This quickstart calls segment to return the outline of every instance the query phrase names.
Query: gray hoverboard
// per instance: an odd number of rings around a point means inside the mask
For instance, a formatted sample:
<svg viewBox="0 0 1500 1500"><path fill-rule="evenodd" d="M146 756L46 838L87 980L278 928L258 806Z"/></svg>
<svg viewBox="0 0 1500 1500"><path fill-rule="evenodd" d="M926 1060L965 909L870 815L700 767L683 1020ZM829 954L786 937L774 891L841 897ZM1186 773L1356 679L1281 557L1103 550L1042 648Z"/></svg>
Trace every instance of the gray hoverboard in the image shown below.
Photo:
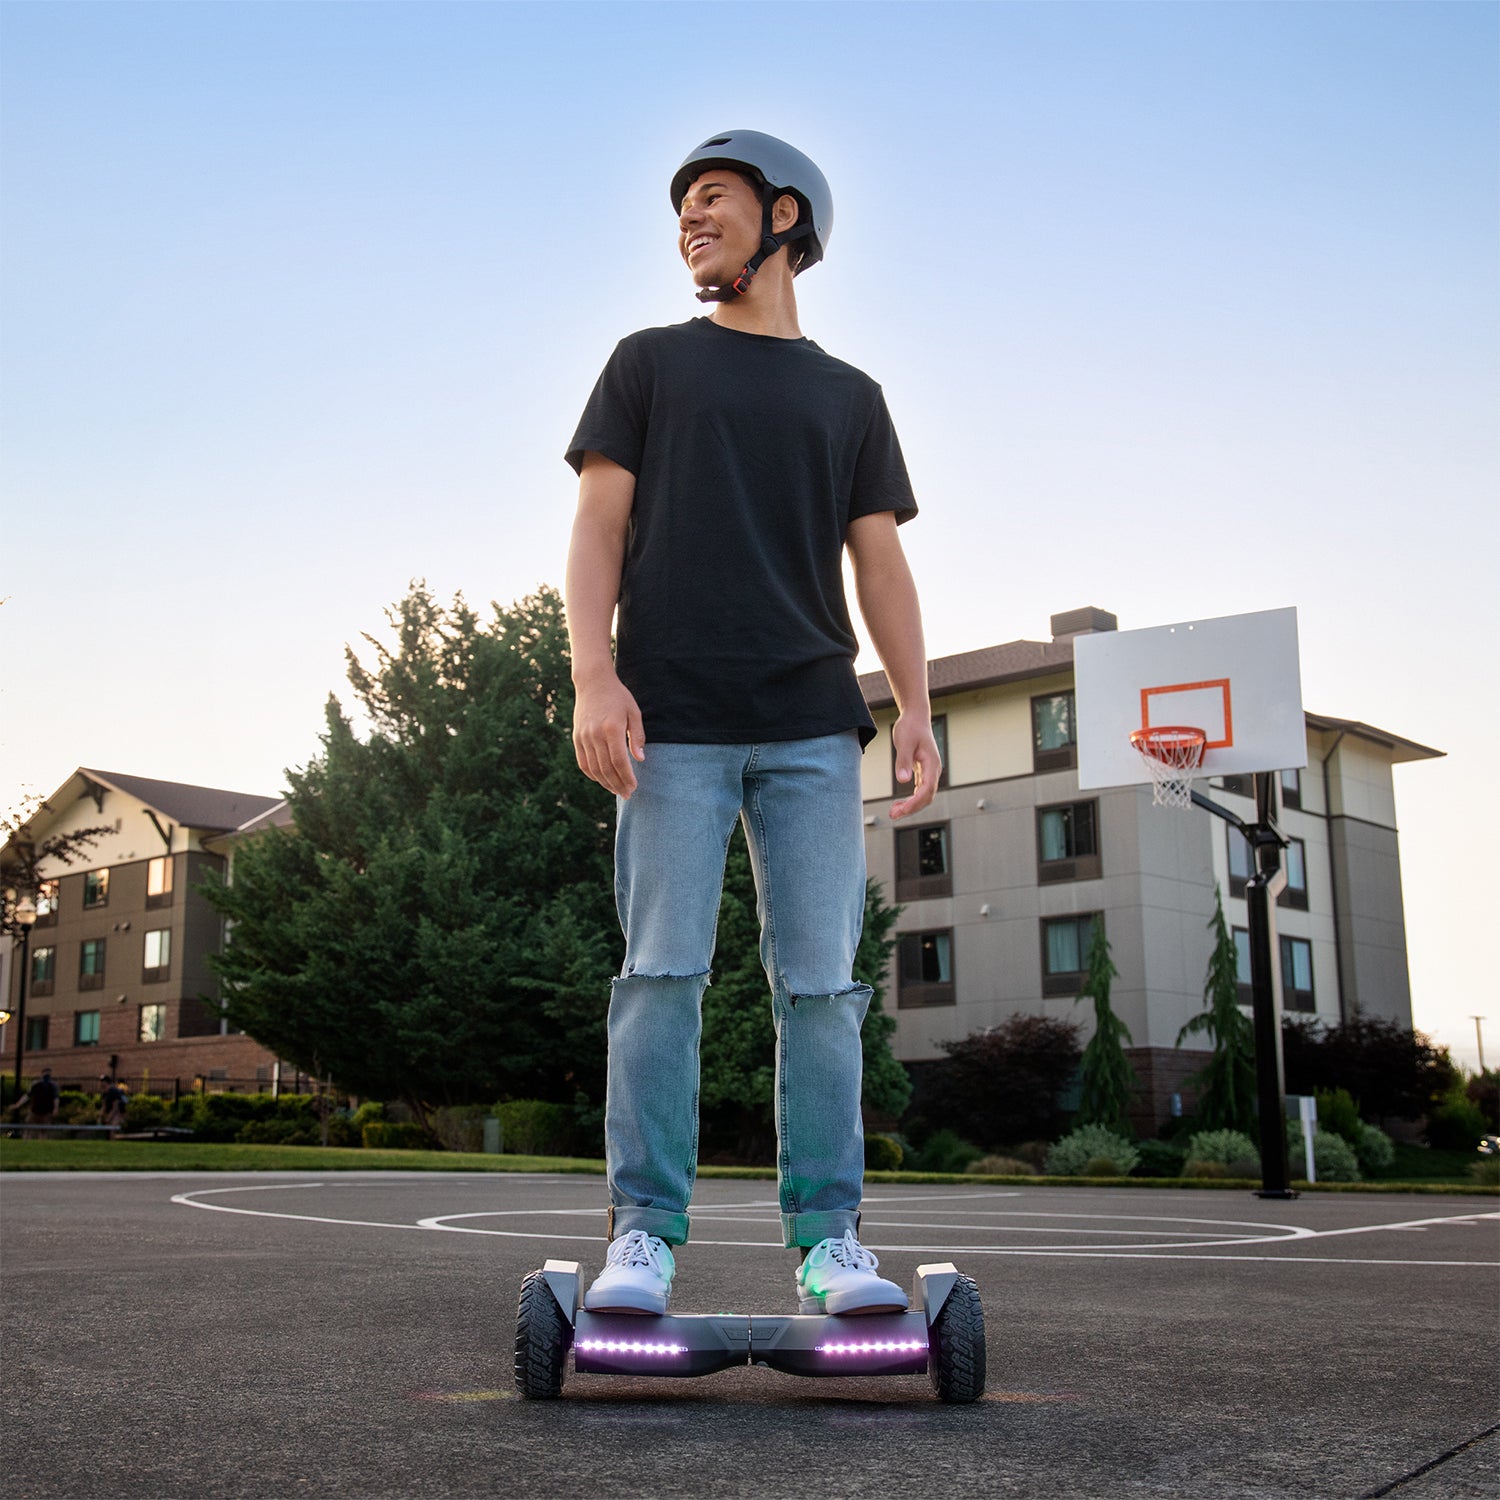
<svg viewBox="0 0 1500 1500"><path fill-rule="evenodd" d="M514 1368L516 1387L525 1399L552 1399L561 1395L570 1352L577 1372L610 1375L698 1376L740 1365L762 1365L791 1374L810 1377L928 1375L939 1399L952 1403L971 1403L983 1394L986 1374L983 1312L976 1282L947 1262L920 1266L915 1273L911 1312L852 1315L647 1314L591 1313L581 1307L583 1270L577 1262L550 1259L524 1279L519 1299Z"/></svg>

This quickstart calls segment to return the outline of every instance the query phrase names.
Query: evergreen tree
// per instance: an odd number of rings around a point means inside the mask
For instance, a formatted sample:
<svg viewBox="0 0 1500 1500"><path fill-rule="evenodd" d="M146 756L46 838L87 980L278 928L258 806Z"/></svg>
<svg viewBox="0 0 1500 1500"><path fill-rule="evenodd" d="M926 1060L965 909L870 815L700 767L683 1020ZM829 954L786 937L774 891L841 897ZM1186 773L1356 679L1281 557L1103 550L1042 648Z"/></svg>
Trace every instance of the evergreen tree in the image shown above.
<svg viewBox="0 0 1500 1500"><path fill-rule="evenodd" d="M368 669L348 650L348 677L369 732L362 740L336 698L329 701L320 755L288 776L295 831L271 829L236 848L230 885L209 888L211 898L232 925L219 965L230 1019L290 1062L329 1073L352 1093L406 1100L422 1115L432 1106L528 1094L571 1102L579 1092L602 1098L608 977L618 969L620 941L612 900L612 805L608 793L578 773L571 744L572 695L561 598L548 588L483 621L460 599L445 609L418 583L388 616L397 636L393 648L367 636L375 661Z"/></svg>
<svg viewBox="0 0 1500 1500"><path fill-rule="evenodd" d="M1207 1009L1190 1019L1182 1028L1175 1044L1180 1047L1189 1035L1207 1034L1213 1045L1213 1053L1205 1067L1189 1079L1199 1091L1196 1119L1202 1129L1232 1129L1255 1134L1254 1106L1256 1087L1253 1026L1238 1004L1237 952L1224 917L1221 892L1215 885L1215 912L1208 925L1214 936L1214 947L1210 956L1204 993Z"/></svg>
<svg viewBox="0 0 1500 1500"><path fill-rule="evenodd" d="M1139 1085L1135 1071L1122 1047L1133 1040L1128 1029L1113 1010L1110 1001L1111 980L1119 974L1111 956L1102 921L1095 920L1088 956L1088 971L1083 991L1076 999L1093 998L1096 1028L1081 1058L1081 1091L1076 1123L1080 1126L1096 1124L1129 1136L1128 1111Z"/></svg>

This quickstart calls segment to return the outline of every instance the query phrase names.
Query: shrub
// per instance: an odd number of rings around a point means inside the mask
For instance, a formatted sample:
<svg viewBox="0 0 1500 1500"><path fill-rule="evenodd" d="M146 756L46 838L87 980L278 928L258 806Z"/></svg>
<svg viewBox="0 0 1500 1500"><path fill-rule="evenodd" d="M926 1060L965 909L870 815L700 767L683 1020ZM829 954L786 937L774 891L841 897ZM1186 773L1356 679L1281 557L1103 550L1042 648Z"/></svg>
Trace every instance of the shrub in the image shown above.
<svg viewBox="0 0 1500 1500"><path fill-rule="evenodd" d="M1021 1013L991 1028L942 1045L948 1058L921 1073L917 1108L936 1123L989 1146L1040 1134L1052 1134L1064 1125L1058 1098L1073 1080L1081 1054L1078 1023Z"/></svg>
<svg viewBox="0 0 1500 1500"><path fill-rule="evenodd" d="M1048 1153L1044 1168L1048 1175L1069 1176L1085 1175L1090 1165L1106 1161L1116 1170L1106 1173L1093 1173L1088 1175L1129 1175L1140 1159L1137 1147L1103 1126L1090 1125L1078 1128L1058 1141Z"/></svg>
<svg viewBox="0 0 1500 1500"><path fill-rule="evenodd" d="M980 1149L950 1130L942 1129L930 1136L916 1154L912 1166L917 1170L936 1173L965 1173L970 1162L977 1159L983 1154Z"/></svg>
<svg viewBox="0 0 1500 1500"><path fill-rule="evenodd" d="M60 1091L54 1123L83 1124L98 1122L100 1103L98 1098L81 1090L64 1088Z"/></svg>
<svg viewBox="0 0 1500 1500"><path fill-rule="evenodd" d="M1333 1134L1340 1136L1352 1146L1357 1148L1362 1124L1357 1104L1346 1088L1337 1088L1332 1090L1320 1089L1315 1091L1318 1125Z"/></svg>
<svg viewBox="0 0 1500 1500"><path fill-rule="evenodd" d="M1047 1155L1051 1148L1051 1143L1044 1140L1029 1140L1010 1148L1008 1154L1024 1162L1029 1163L1039 1174L1044 1167Z"/></svg>
<svg viewBox="0 0 1500 1500"><path fill-rule="evenodd" d="M1202 1179L1227 1179L1229 1175L1229 1167L1223 1162L1199 1159L1186 1161L1180 1175L1185 1178Z"/></svg>
<svg viewBox="0 0 1500 1500"><path fill-rule="evenodd" d="M1493 1069L1489 1069L1469 1079L1465 1088L1466 1095L1480 1110L1490 1130L1500 1129L1500 1073Z"/></svg>
<svg viewBox="0 0 1500 1500"><path fill-rule="evenodd" d="M251 1120L242 1125L235 1139L238 1143L288 1145L321 1145L321 1130L318 1121L305 1122L288 1118L273 1118L266 1120Z"/></svg>
<svg viewBox="0 0 1500 1500"><path fill-rule="evenodd" d="M1321 1130L1314 1130L1314 1158L1320 1181L1351 1182L1361 1180L1358 1159L1352 1146L1340 1136Z"/></svg>
<svg viewBox="0 0 1500 1500"><path fill-rule="evenodd" d="M868 1170L879 1171L892 1171L900 1169L904 1156L902 1145L889 1135L876 1133L865 1135L865 1165Z"/></svg>
<svg viewBox="0 0 1500 1500"><path fill-rule="evenodd" d="M1469 1167L1469 1173L1476 1183L1483 1186L1500 1186L1500 1157L1487 1157L1474 1162Z"/></svg>
<svg viewBox="0 0 1500 1500"><path fill-rule="evenodd" d="M1257 1149L1255 1143L1244 1133L1233 1130L1200 1131L1190 1137L1186 1154L1188 1162L1201 1161L1215 1162L1226 1166L1243 1161L1257 1161ZM1259 1175L1258 1164L1251 1175Z"/></svg>
<svg viewBox="0 0 1500 1500"><path fill-rule="evenodd" d="M573 1110L564 1105L534 1099L530 1100L509 1100L496 1105L492 1112L501 1119L502 1151L507 1154L555 1156L569 1155L572 1149L574 1117Z"/></svg>
<svg viewBox="0 0 1500 1500"><path fill-rule="evenodd" d="M1186 1156L1185 1148L1170 1142L1157 1140L1140 1142L1137 1147L1140 1158L1132 1175L1151 1178L1176 1178L1181 1176Z"/></svg>
<svg viewBox="0 0 1500 1500"><path fill-rule="evenodd" d="M168 1113L168 1101L153 1095L142 1094L130 1097L123 1126L127 1132L151 1129L164 1124Z"/></svg>
<svg viewBox="0 0 1500 1500"><path fill-rule="evenodd" d="M362 1139L363 1128L367 1124L386 1119L386 1107L382 1102L375 1100L362 1102L351 1116L351 1124Z"/></svg>
<svg viewBox="0 0 1500 1500"><path fill-rule="evenodd" d="M1015 1157L1000 1155L988 1155L970 1162L964 1170L969 1174L1004 1176L1021 1176L1036 1175L1036 1168L1030 1163Z"/></svg>
<svg viewBox="0 0 1500 1500"><path fill-rule="evenodd" d="M1482 1109L1468 1098L1461 1084L1455 1085L1429 1113L1425 1133L1428 1143L1436 1149L1471 1150L1476 1148L1479 1137L1485 1133L1486 1125Z"/></svg>
<svg viewBox="0 0 1500 1500"><path fill-rule="evenodd" d="M433 1112L431 1118L432 1129L443 1148L451 1151L478 1153L483 1151L483 1120L493 1112L489 1107L481 1105L440 1107Z"/></svg>
<svg viewBox="0 0 1500 1500"><path fill-rule="evenodd" d="M1353 1143L1360 1167L1366 1172L1383 1170L1393 1164L1395 1155L1394 1144L1391 1138L1376 1126L1362 1123L1358 1140Z"/></svg>
<svg viewBox="0 0 1500 1500"><path fill-rule="evenodd" d="M413 1122L372 1121L363 1127L362 1136L363 1147L373 1149L395 1149L404 1150L433 1149L434 1143L424 1130Z"/></svg>
<svg viewBox="0 0 1500 1500"><path fill-rule="evenodd" d="M1125 1175L1112 1157L1095 1157L1088 1162L1080 1175L1087 1177L1113 1177Z"/></svg>

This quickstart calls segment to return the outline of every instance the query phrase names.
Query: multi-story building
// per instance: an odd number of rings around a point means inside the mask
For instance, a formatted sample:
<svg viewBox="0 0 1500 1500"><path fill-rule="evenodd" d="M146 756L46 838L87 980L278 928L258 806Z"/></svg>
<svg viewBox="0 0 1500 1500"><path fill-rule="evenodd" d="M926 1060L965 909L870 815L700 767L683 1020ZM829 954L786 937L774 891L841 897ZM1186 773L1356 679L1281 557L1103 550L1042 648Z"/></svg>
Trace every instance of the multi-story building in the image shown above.
<svg viewBox="0 0 1500 1500"><path fill-rule="evenodd" d="M889 819L890 803L911 790L895 784L890 733L896 710L883 672L860 680L881 735L865 755L863 788L869 872L902 909L888 1003L899 1024L893 1048L901 1061L917 1065L943 1056L941 1046L1025 1012L1077 1018L1089 1034L1092 1006L1077 1003L1094 922L1102 922L1118 972L1110 999L1134 1040L1130 1054L1143 1088L1138 1121L1145 1128L1165 1119L1204 1059L1200 1041L1176 1047L1182 1025L1203 1009L1216 885L1240 951L1243 998L1250 1003L1244 882L1250 871L1247 845L1237 830L1202 810L1156 808L1147 787L1079 791L1072 643L1080 633L1117 628L1114 616L1089 608L1052 617L1051 642L1019 641L929 662L934 721L946 763L935 801L911 826ZM1307 713L1308 766L1280 772L1278 825L1291 841L1284 858L1289 880L1276 909L1282 1005L1331 1023L1357 1011L1412 1024L1392 766L1442 753L1366 724ZM1254 819L1250 777L1210 780L1207 791L1247 821Z"/></svg>
<svg viewBox="0 0 1500 1500"><path fill-rule="evenodd" d="M219 987L208 960L222 945L222 920L200 890L204 880L225 868L226 855L213 847L215 838L276 812L280 799L79 768L33 815L22 835L38 847L51 837L87 829L104 830L71 864L43 861L29 938L22 1066L29 1078L48 1065L63 1085L93 1086L104 1072L155 1085L222 1078L240 1084L270 1080L277 1059L252 1039L228 1028L217 1002ZM21 948L12 942L4 978L5 1008L15 1017L0 1030L0 1049L8 1071L16 1064ZM18 853L14 840L0 851L0 877L12 885Z"/></svg>

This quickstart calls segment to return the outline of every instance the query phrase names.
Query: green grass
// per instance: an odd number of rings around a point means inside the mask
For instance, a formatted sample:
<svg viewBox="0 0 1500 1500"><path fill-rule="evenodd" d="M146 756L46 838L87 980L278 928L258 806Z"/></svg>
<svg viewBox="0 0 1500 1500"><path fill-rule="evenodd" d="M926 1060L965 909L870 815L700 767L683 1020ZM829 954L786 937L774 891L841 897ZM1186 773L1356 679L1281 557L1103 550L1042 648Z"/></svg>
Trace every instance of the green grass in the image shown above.
<svg viewBox="0 0 1500 1500"><path fill-rule="evenodd" d="M31 1141L0 1138L0 1171L299 1171L325 1173L360 1170L604 1175L605 1165L598 1159L407 1150L384 1150L206 1143L90 1140ZM867 1182L885 1184L946 1184L1067 1187L1111 1187L1198 1190L1224 1189L1251 1191L1260 1185L1253 1179L1161 1179L1130 1177L1094 1178L867 1171ZM1462 1175L1449 1180L1415 1178L1342 1184L1293 1184L1303 1192L1405 1193L1498 1196L1500 1187L1476 1185L1466 1173L1467 1153L1455 1153ZM704 1166L697 1174L705 1179L775 1180L774 1167Z"/></svg>

